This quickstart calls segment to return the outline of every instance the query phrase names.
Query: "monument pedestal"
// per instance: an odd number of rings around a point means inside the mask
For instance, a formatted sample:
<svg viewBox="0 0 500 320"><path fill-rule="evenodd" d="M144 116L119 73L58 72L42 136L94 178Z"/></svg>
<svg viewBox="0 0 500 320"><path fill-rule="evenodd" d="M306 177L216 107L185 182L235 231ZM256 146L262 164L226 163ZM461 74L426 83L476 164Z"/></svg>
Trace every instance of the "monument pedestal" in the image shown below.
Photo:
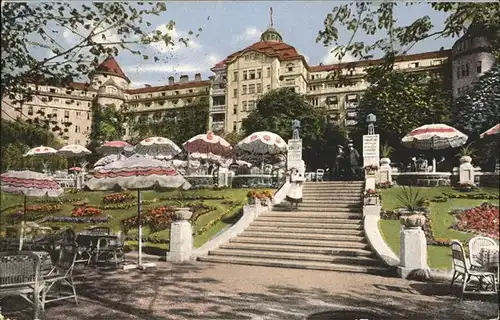
<svg viewBox="0 0 500 320"><path fill-rule="evenodd" d="M378 167L379 165L379 158L380 138L378 134L369 134L363 136L363 166L364 168L371 165ZM374 174L365 174L365 190L371 189L375 189L375 187L377 172Z"/></svg>
<svg viewBox="0 0 500 320"><path fill-rule="evenodd" d="M186 220L173 221L171 225L170 238L170 250L167 254L167 261L174 262L185 262L190 260L193 248L193 242L192 227L190 222Z"/></svg>
<svg viewBox="0 0 500 320"><path fill-rule="evenodd" d="M474 176L474 168L472 164L471 163L472 160L470 156L463 156L460 160L461 163L459 167L459 183L462 184L473 184L475 183Z"/></svg>
<svg viewBox="0 0 500 320"><path fill-rule="evenodd" d="M421 227L407 228L402 227L400 233L400 266L398 266L398 274L403 278L407 278L410 273L414 270L421 269L428 269L427 260L427 245L424 232Z"/></svg>
<svg viewBox="0 0 500 320"><path fill-rule="evenodd" d="M300 175L301 173L304 178L305 170L305 165L303 160L302 159L302 140L300 139L289 139L288 142L287 166L288 171L289 170L293 168L297 169Z"/></svg>

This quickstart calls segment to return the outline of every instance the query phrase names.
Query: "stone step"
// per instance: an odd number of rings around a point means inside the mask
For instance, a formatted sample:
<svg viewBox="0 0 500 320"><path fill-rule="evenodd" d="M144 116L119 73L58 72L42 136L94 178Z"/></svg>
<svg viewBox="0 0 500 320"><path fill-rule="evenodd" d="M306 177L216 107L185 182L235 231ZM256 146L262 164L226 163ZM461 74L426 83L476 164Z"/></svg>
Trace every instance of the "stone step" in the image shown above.
<svg viewBox="0 0 500 320"><path fill-rule="evenodd" d="M343 213L343 212L350 213L361 213L363 208L359 207L356 208L352 207L346 207L348 208L332 206L323 207L307 205L303 205L299 204L298 209L304 211L322 212Z"/></svg>
<svg viewBox="0 0 500 320"><path fill-rule="evenodd" d="M352 186L363 186L365 182L363 181L325 181L321 182L309 181L305 181L303 186L330 186L328 185L335 186L347 186L345 185Z"/></svg>
<svg viewBox="0 0 500 320"><path fill-rule="evenodd" d="M276 238L266 238L244 237L238 237L240 236L230 239L230 243L236 242L241 243L264 244L290 245L295 246L317 247L342 248L350 248L365 249L369 249L368 244L361 242L350 242L326 240L315 240L293 239L287 239L287 240Z"/></svg>
<svg viewBox="0 0 500 320"><path fill-rule="evenodd" d="M280 218L309 218L313 219L317 218L340 219L363 219L362 213L342 212L323 212L301 211L291 211L287 212L281 211L271 211L269 212L265 212L259 215L259 218L269 217Z"/></svg>
<svg viewBox="0 0 500 320"><path fill-rule="evenodd" d="M343 200L334 198L330 199L323 198L317 199L304 198L302 204L321 204L336 205L347 204L345 205L355 204L359 204L361 203L360 198L354 199Z"/></svg>
<svg viewBox="0 0 500 320"><path fill-rule="evenodd" d="M355 207L360 208L361 206L361 201L358 200L356 203L353 199L352 203L339 203L335 202L325 203L314 202L306 201L308 202L303 201L303 202L299 204L299 206L314 207L330 207L347 208L351 208Z"/></svg>
<svg viewBox="0 0 500 320"><path fill-rule="evenodd" d="M345 264L364 265L376 265L381 266L383 265L381 261L372 257L362 256L339 256L319 254L284 252L276 252L249 250L227 249L219 249L209 252L209 256L216 256L245 257L282 260L312 261L317 262L325 262Z"/></svg>
<svg viewBox="0 0 500 320"><path fill-rule="evenodd" d="M362 190L336 190L338 189L332 190L315 190L307 189L303 188L303 194L312 195L325 195L340 196L344 195L345 196L361 196L362 192Z"/></svg>
<svg viewBox="0 0 500 320"><path fill-rule="evenodd" d="M302 246L265 244L241 243L234 242L230 243L224 244L218 248L222 249L251 250L255 250L267 252L284 252L299 253L322 254L326 254L340 256L370 256L375 257L375 254L369 250L353 248L324 247L312 247Z"/></svg>
<svg viewBox="0 0 500 320"><path fill-rule="evenodd" d="M273 219L261 219L259 216L259 219L252 222L251 226L267 227L272 226L278 227L295 228L337 229L350 229L357 230L363 229L362 220L346 219L337 219L333 220L321 219L316 219L312 220L307 218Z"/></svg>
<svg viewBox="0 0 500 320"><path fill-rule="evenodd" d="M251 225L244 231L257 232L264 232L285 233L308 234L318 234L341 235L348 235L365 236L361 226L354 225L356 227L352 229L348 228L330 228L326 229L320 228L314 228L304 227L294 228L270 225L268 226L257 225L257 226Z"/></svg>
<svg viewBox="0 0 500 320"><path fill-rule="evenodd" d="M211 256L204 257L199 257L198 260L200 261L216 263L225 263L249 265L288 268L308 269L319 270L343 272L362 273L367 273L379 275L387 273L388 271L387 267L371 266L353 266L341 264L335 264L327 262L314 262L290 260L267 259L257 258L235 257Z"/></svg>
<svg viewBox="0 0 500 320"><path fill-rule="evenodd" d="M246 238L256 238L281 239L285 242L289 240L308 240L335 241L352 242L361 243L366 241L364 236L347 235L327 234L313 234L307 233L293 234L270 232L261 232L249 231L245 231L237 237Z"/></svg>

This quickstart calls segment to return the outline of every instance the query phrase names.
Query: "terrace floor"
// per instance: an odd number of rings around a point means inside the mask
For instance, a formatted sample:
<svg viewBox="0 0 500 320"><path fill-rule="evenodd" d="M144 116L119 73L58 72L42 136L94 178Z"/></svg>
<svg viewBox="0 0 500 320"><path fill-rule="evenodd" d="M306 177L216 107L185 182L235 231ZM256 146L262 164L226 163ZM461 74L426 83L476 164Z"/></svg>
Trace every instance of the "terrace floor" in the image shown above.
<svg viewBox="0 0 500 320"><path fill-rule="evenodd" d="M78 270L75 275L79 300L78 308L71 299L47 305L45 319L55 320L84 319L240 319L355 319L356 314L367 319L486 319L496 317L498 312L497 297L467 297L462 302L449 292L449 284L427 283L371 275L234 265L200 263L184 264L173 264L159 261L156 267L144 271L132 270L128 271L102 268L97 269L87 268ZM10 298L2 302L2 312L10 319L30 319L30 306L18 298ZM341 317L347 311L360 312L349 317ZM375 316L368 316L362 312L370 313ZM321 316L310 316L323 312Z"/></svg>

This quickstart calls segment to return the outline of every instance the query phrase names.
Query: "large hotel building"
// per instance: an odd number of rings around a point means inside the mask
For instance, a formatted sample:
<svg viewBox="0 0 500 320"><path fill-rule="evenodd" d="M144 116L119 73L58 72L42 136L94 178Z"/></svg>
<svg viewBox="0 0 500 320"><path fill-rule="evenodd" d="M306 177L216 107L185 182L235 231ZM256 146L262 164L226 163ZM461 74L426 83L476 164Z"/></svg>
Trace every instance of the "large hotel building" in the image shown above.
<svg viewBox="0 0 500 320"><path fill-rule="evenodd" d="M33 86L37 94L22 105L14 105L6 98L2 98L2 118L11 120L35 118L41 112L51 117L51 125L64 128L61 138L66 144L88 144L92 118L90 107L95 98L102 105L113 104L117 107L127 106L137 117L147 118L153 124L161 119L171 117L174 109L187 107L198 99L208 99L209 109L208 129L218 133L227 133L240 130L242 121L254 109L259 98L268 91L284 87L290 87L307 98L314 107L326 109L329 122L348 127L356 124L358 102L369 84L366 79L365 68L383 61L374 60L328 65L309 65L303 56L292 46L283 42L282 36L272 26L261 34L260 41L230 55L211 69L214 75L204 81L198 73L191 79L183 74L177 82L172 76L165 85L131 88L131 82L113 57L108 57L89 77L89 83L74 83L69 87L55 87L48 85ZM444 73L455 98L471 86L473 82L493 65L494 57L489 53L486 41L479 30L469 29L468 33L458 40L451 49L401 56L397 57L394 68L407 72L433 71ZM341 72L350 80L346 82L328 76L333 71ZM128 131L125 139L134 134Z"/></svg>

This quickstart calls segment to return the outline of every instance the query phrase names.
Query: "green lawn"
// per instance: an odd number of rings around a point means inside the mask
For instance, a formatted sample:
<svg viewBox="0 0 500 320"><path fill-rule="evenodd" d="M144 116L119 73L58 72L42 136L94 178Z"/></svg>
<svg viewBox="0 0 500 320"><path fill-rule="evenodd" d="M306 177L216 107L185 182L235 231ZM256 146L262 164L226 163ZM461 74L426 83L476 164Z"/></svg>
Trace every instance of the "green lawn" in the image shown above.
<svg viewBox="0 0 500 320"><path fill-rule="evenodd" d="M454 239L465 241L473 237L475 234L460 232L449 228L453 223L454 217L448 213L453 209L474 207L484 202L489 202L498 205L499 200L463 199L448 199L448 201L439 203L431 202L431 221L435 238ZM379 225L382 234L386 242L397 255L399 255L400 243L400 224L398 220L387 220L381 219ZM448 269L452 268L451 255L451 250L447 247L428 245L428 263L431 268ZM384 210L392 210L401 206L396 195L401 193L401 187L395 187L382 190L382 205ZM420 195L429 199L440 196L444 193L455 193L459 192L449 188L442 187L438 188L413 188L420 190ZM485 193L498 195L498 190L493 188L482 188L474 193Z"/></svg>
<svg viewBox="0 0 500 320"><path fill-rule="evenodd" d="M193 229L195 233L194 243L197 248L215 235L235 222L239 219L242 206L246 201L246 194L249 189L229 189L217 190L199 189L197 190L189 190L181 192L184 197L193 197L197 196L202 197L225 197L225 200L203 200L204 204L211 207L215 207L215 210L209 212L199 217L193 225ZM120 231L120 220L137 215L137 198L128 202L134 204L130 209L114 209L104 210L104 214L112 216L107 223L100 223L99 226L105 226L109 227L114 231ZM18 210L22 210L23 198L22 196L0 192L1 200L1 205L0 210L2 217L1 227L0 231L4 232L7 225L4 220L7 214L14 212ZM143 200L151 200L156 199L156 202L143 205L143 212L153 208L166 205L177 206L182 206L178 201L173 201L159 200L160 197L175 197L179 196L179 191L158 192L152 191L143 191L142 196ZM76 199L84 198L88 200L88 206L94 206L103 205L102 201L102 197L113 192L101 192L95 191L91 192L65 193L65 197ZM143 236L153 238L158 242L169 239L169 230L161 230L152 234L148 227L143 227ZM45 223L50 226L73 227L77 232L89 226L89 224L79 223L52 223ZM62 210L53 214L59 216L71 216L71 212L74 206L70 203L66 203L62 205ZM145 245L157 248L167 249L169 244L163 243L148 243ZM207 230L200 234L196 232L214 221L215 220L220 220ZM28 198L28 205L40 203L34 202L35 198ZM133 235L137 235L137 229L131 229L128 234ZM19 206L15 208L9 208L17 203ZM134 246L134 241L130 241L129 244ZM235 204L226 203L232 200ZM195 202L198 200L193 200L185 202ZM225 218L220 219L221 215Z"/></svg>

